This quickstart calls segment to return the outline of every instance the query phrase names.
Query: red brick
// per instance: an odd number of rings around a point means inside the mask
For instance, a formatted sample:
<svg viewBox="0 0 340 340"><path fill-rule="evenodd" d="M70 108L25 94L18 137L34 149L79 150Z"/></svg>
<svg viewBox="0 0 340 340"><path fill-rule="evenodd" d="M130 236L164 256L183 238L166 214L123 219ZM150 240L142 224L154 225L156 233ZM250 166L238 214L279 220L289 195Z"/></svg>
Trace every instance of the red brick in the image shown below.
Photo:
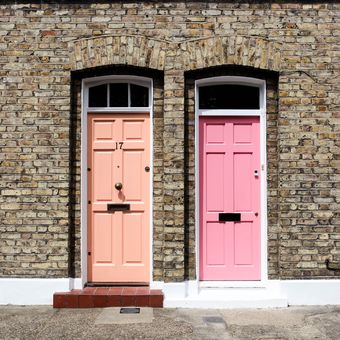
<svg viewBox="0 0 340 340"><path fill-rule="evenodd" d="M94 293L96 295L108 295L109 293L110 288L104 287L100 287L96 289Z"/></svg>
<svg viewBox="0 0 340 340"><path fill-rule="evenodd" d="M93 296L90 292L90 294L85 294L79 295L79 308L93 308L94 306L93 300Z"/></svg>
<svg viewBox="0 0 340 340"><path fill-rule="evenodd" d="M78 304L79 300L78 301L79 295L74 295L70 293L65 293L65 295L63 297L63 308L78 308Z"/></svg>
<svg viewBox="0 0 340 340"><path fill-rule="evenodd" d="M107 300L107 295L94 295L92 296L93 300L93 303L95 308L106 307L107 307L107 303L108 299Z"/></svg>
<svg viewBox="0 0 340 340"><path fill-rule="evenodd" d="M53 308L63 308L63 304L64 300L63 299L64 293L55 293L53 296Z"/></svg>
<svg viewBox="0 0 340 340"><path fill-rule="evenodd" d="M107 298L107 307L120 307L122 302L122 298L121 295L108 295Z"/></svg>
<svg viewBox="0 0 340 340"><path fill-rule="evenodd" d="M122 295L121 298L121 302L122 300L121 305L124 306L134 306L135 304L136 296L134 295Z"/></svg>
<svg viewBox="0 0 340 340"><path fill-rule="evenodd" d="M123 288L119 287L111 287L109 290L109 295L121 295L123 290Z"/></svg>
<svg viewBox="0 0 340 340"><path fill-rule="evenodd" d="M96 287L85 287L82 291L82 293L86 292L88 294L94 294L96 290Z"/></svg>
<svg viewBox="0 0 340 340"><path fill-rule="evenodd" d="M150 307L163 307L163 295L150 295L149 301L150 301L149 303Z"/></svg>
<svg viewBox="0 0 340 340"><path fill-rule="evenodd" d="M136 290L138 290L134 287L126 287L128 288L123 288L122 295L136 295Z"/></svg>
<svg viewBox="0 0 340 340"><path fill-rule="evenodd" d="M149 305L149 295L136 295L135 302L135 306L140 307L148 307Z"/></svg>
<svg viewBox="0 0 340 340"><path fill-rule="evenodd" d="M136 295L149 295L150 293L150 289L147 287L137 287L136 291Z"/></svg>

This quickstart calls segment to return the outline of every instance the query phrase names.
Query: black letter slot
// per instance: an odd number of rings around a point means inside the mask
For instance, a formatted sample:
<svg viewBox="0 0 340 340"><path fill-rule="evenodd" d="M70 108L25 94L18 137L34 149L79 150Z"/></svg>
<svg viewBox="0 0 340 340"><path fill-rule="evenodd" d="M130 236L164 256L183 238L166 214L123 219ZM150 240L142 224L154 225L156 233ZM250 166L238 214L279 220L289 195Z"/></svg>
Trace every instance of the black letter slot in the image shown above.
<svg viewBox="0 0 340 340"><path fill-rule="evenodd" d="M110 211L126 211L130 210L130 204L113 203L109 203L108 205L107 203L107 210Z"/></svg>
<svg viewBox="0 0 340 340"><path fill-rule="evenodd" d="M241 214L239 213L219 213L219 222L236 221L240 221L241 219Z"/></svg>

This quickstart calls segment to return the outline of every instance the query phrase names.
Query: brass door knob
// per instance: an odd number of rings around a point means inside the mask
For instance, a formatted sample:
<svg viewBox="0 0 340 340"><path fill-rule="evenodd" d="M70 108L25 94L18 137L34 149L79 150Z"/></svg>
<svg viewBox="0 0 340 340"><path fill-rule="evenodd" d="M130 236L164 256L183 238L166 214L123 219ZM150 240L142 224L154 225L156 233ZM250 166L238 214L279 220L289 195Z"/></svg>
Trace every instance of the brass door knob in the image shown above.
<svg viewBox="0 0 340 340"><path fill-rule="evenodd" d="M117 182L115 185L115 188L120 191L121 190L123 186L121 182Z"/></svg>

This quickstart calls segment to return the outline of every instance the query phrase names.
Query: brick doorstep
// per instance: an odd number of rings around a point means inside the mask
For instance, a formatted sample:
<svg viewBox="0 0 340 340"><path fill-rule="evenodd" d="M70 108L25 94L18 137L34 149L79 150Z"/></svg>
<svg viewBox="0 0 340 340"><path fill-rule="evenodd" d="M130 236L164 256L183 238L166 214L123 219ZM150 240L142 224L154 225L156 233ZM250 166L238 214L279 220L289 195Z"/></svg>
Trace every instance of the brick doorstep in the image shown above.
<svg viewBox="0 0 340 340"><path fill-rule="evenodd" d="M162 290L152 289L145 287L87 287L81 290L73 290L69 292L58 292L53 295L53 308L91 308L114 307L126 307L130 306L141 307L163 307L164 296Z"/></svg>

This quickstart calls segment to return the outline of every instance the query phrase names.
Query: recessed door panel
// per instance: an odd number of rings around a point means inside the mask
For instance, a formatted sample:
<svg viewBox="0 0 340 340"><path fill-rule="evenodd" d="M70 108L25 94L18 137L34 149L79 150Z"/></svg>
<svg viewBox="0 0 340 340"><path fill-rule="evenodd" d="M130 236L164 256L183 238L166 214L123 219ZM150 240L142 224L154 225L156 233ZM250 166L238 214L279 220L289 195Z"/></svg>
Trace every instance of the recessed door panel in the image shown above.
<svg viewBox="0 0 340 340"><path fill-rule="evenodd" d="M122 168L123 173L124 191L125 199L131 201L141 201L143 198L143 193L146 188L144 188L143 177L143 172L136 172L134 168L143 168L143 164L144 162L143 158L144 154L143 150L124 150L123 155L123 170Z"/></svg>
<svg viewBox="0 0 340 340"><path fill-rule="evenodd" d="M199 126L200 146L199 150L200 206L200 280L260 280L261 276L260 259L260 153L259 117L200 117Z"/></svg>
<svg viewBox="0 0 340 340"><path fill-rule="evenodd" d="M225 264L225 256L224 251L225 253L224 240L225 237L224 232L224 227L222 223L216 222L208 222L206 225L206 237L207 259L207 264L210 266L220 266Z"/></svg>
<svg viewBox="0 0 340 340"><path fill-rule="evenodd" d="M253 231L253 226L252 222L235 222L234 226L235 244L234 252L235 252L235 266L242 265L252 265L254 262L253 253L253 241L252 243L253 237L252 233Z"/></svg>
<svg viewBox="0 0 340 340"><path fill-rule="evenodd" d="M234 202L234 207L235 211L251 211L253 206L252 201L253 197L252 192L253 188L253 175L254 171L252 162L253 158L253 153L234 153L233 158L234 170L233 168L234 180L233 190Z"/></svg>
<svg viewBox="0 0 340 340"><path fill-rule="evenodd" d="M224 192L223 188L224 176L224 161L225 157L224 153L206 153L206 169L207 175L206 184L207 206L207 212L219 211L223 210Z"/></svg>
<svg viewBox="0 0 340 340"><path fill-rule="evenodd" d="M124 214L123 217L123 264L143 264L143 228L143 213L131 213L129 214Z"/></svg>
<svg viewBox="0 0 340 340"><path fill-rule="evenodd" d="M99 141L112 140L114 137L114 129L113 131L114 125L114 121L98 121L94 123L94 139L95 141Z"/></svg>
<svg viewBox="0 0 340 340"><path fill-rule="evenodd" d="M112 215L105 213L94 213L93 216L93 251L94 261L99 264L100 263L107 263L114 264L114 257L111 239L113 238L112 232L113 234L115 231L113 227L113 221Z"/></svg>
<svg viewBox="0 0 340 340"><path fill-rule="evenodd" d="M134 120L126 121L126 119L123 123L123 135L125 140L142 140L144 136L144 128L145 128L143 120Z"/></svg>
<svg viewBox="0 0 340 340"><path fill-rule="evenodd" d="M88 116L88 281L93 282L115 282L119 283L130 282L148 282L150 275L149 261L150 245L149 239L150 197L149 191L150 175L144 168L150 166L149 127L149 119L148 114L118 113L111 114L91 113Z"/></svg>
<svg viewBox="0 0 340 340"><path fill-rule="evenodd" d="M109 201L112 196L113 185L108 185L108 183L112 183L113 179L113 172L114 170L112 166L114 162L114 156L112 151L101 151L99 150L93 154L93 197L95 201Z"/></svg>

